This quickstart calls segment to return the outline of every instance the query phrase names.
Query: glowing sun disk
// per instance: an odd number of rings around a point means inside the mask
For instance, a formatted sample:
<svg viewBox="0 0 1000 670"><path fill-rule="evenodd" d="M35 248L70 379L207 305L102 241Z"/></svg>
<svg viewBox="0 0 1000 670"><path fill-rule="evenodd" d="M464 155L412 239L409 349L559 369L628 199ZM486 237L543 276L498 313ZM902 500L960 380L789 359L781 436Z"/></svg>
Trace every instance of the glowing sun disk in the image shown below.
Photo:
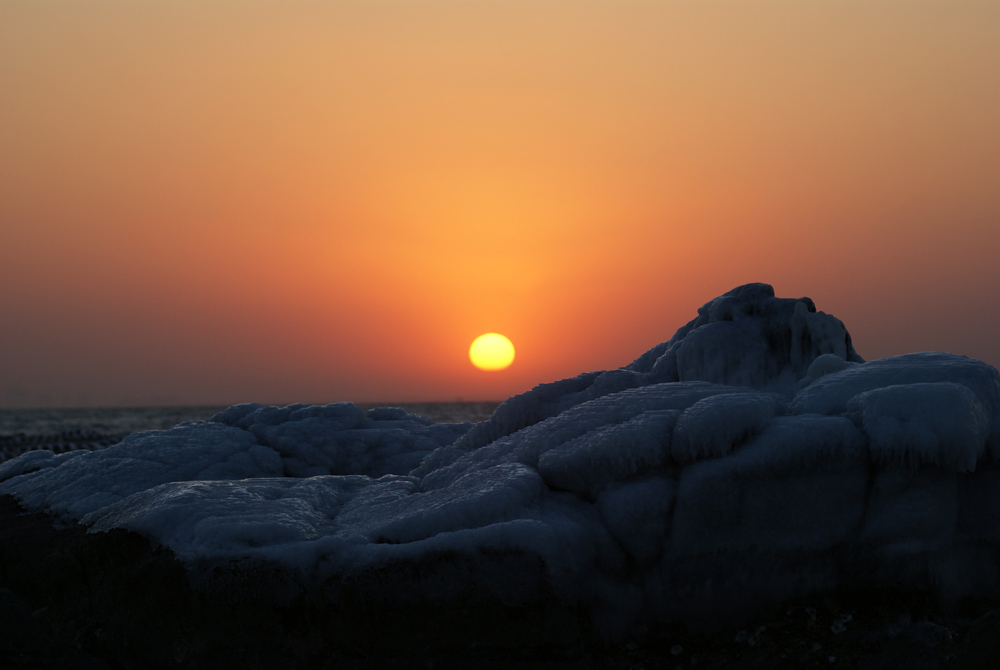
<svg viewBox="0 0 1000 670"><path fill-rule="evenodd" d="M506 369L513 361L515 353L513 345L509 339L499 333L486 333L476 338L472 343L469 350L469 356L471 361L477 368L489 371Z"/></svg>

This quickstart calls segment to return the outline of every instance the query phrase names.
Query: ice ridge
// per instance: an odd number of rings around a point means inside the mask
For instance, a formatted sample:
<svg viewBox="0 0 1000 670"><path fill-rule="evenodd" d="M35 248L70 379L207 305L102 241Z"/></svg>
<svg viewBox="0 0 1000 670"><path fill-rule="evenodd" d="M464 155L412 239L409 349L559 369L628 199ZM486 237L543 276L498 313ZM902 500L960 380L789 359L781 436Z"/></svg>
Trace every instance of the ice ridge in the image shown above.
<svg viewBox="0 0 1000 670"><path fill-rule="evenodd" d="M97 533L119 527L143 534L171 549L194 570L235 560L277 564L308 585L456 553L470 558L452 576L456 583L489 584L496 597L530 601L525 579L496 556L531 556L540 573L532 577L565 602L588 610L600 630L613 637L635 623L651 619L713 620L747 613L783 599L854 581L915 584L948 599L1000 592L1000 373L985 363L953 354L921 353L863 362L840 320L818 311L809 299L778 299L769 285L750 283L712 300L672 337L619 370L594 372L536 387L503 403L488 421L478 424L437 424L397 409L362 410L353 405L232 406L209 421L131 436L98 452L33 452L0 465L0 492L64 522L81 522ZM414 594L433 597L434 586L415 578L408 583Z"/></svg>

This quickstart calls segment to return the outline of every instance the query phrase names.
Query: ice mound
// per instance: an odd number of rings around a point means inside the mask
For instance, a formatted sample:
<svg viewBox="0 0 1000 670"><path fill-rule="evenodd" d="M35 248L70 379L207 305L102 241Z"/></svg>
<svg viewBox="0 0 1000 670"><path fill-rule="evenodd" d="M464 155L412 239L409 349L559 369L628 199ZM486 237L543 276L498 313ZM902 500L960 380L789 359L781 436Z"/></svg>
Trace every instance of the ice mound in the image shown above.
<svg viewBox="0 0 1000 670"><path fill-rule="evenodd" d="M392 473L405 474L436 448L449 444L468 430L471 424L438 424L392 407L364 411L349 402L322 406L296 405L280 408L248 404L232 406L206 422L181 424L169 430L135 433L101 452L75 451L57 455L41 449L0 464L0 481L5 480L3 493L11 493L29 508L46 510L62 518L75 520L135 494L166 483L274 477L285 478L337 474L353 474L374 477Z"/></svg>
<svg viewBox="0 0 1000 670"><path fill-rule="evenodd" d="M576 404L630 388L661 382L700 381L792 394L818 357L833 358L845 364L864 362L852 346L850 335L840 320L817 310L811 299L776 299L772 286L756 283L738 287L700 307L697 317L679 329L671 339L651 349L624 368L608 371L597 371L539 386L502 404L490 420L476 426L455 445L462 449L476 448L514 431L555 415Z"/></svg>
<svg viewBox="0 0 1000 670"><path fill-rule="evenodd" d="M671 338L619 370L595 372L537 387L505 402L482 424L438 424L392 409L363 411L351 404L288 407L234 406L209 421L133 436L101 452L31 453L0 465L0 492L66 522L79 521L96 533L121 528L143 534L171 549L196 572L231 563L279 566L306 589L336 600L334 585L364 578L369 597L439 599L468 587L510 604L522 604L546 593L589 612L598 628L611 637L646 619L678 619L699 623L747 614L784 599L845 583L908 584L930 589L943 598L1000 594L1000 373L982 362L950 354L914 354L864 363L841 321L816 310L810 300L776 299L770 286L752 283L713 300ZM379 591L379 579L395 585Z"/></svg>

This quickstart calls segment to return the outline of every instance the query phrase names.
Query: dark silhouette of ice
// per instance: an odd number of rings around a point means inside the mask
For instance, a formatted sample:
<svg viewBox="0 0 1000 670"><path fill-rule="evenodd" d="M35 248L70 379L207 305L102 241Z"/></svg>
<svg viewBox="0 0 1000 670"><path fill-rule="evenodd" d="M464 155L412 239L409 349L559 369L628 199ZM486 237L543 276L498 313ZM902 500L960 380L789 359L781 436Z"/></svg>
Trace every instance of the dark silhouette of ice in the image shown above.
<svg viewBox="0 0 1000 670"><path fill-rule="evenodd" d="M469 557L449 578L492 587L494 596L515 604L533 597L522 576L496 556L532 556L540 574L532 576L563 601L589 609L597 626L612 637L636 621L656 618L709 619L754 611L783 599L850 582L918 585L950 600L970 594L1000 596L1000 374L986 363L945 353L919 353L864 363L840 320L816 310L810 299L777 299L768 285L751 283L713 300L671 338L619 370L594 372L537 387L504 402L487 422L440 425L398 409L361 410L353 404L231 407L208 421L132 435L101 452L29 453L0 465L0 491L64 522L80 521L94 533L122 527L148 536L171 549L195 571L237 559L279 565L306 586L337 576L457 554ZM432 597L436 583L406 582L416 597Z"/></svg>

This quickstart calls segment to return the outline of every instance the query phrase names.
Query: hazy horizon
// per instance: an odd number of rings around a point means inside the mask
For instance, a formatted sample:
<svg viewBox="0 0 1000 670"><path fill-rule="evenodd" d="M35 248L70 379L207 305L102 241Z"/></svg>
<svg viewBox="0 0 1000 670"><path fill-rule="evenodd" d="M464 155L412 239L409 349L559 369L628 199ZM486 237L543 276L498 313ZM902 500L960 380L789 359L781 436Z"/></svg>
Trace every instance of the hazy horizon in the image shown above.
<svg viewBox="0 0 1000 670"><path fill-rule="evenodd" d="M745 282L770 282L780 297L811 297L818 309L842 319L865 359L925 350L957 352L1000 366L1000 123L1000 4L984 2L686 2L390 0L147 3L57 0L0 4L0 407L226 405L238 402L399 402L510 397L545 382L627 364L686 324L707 301ZM468 344L485 331L505 334L517 349L512 367L487 373L469 365Z"/></svg>
<svg viewBox="0 0 1000 670"><path fill-rule="evenodd" d="M153 405L119 405L61 406L57 405L31 406L0 406L0 412L25 412L109 410L139 410L163 408L170 409L226 408L236 404L257 402L248 400L229 404L175 404ZM410 407L423 405L476 404L499 404L508 398L496 399L466 399L458 398L453 400L411 401L395 401L391 400L381 401L372 401L341 399L328 400L318 399L314 401L291 400L287 402L278 401L271 403L257 403L264 405L285 406L298 403L311 404L333 404L341 402L350 402L364 409L379 407Z"/></svg>

